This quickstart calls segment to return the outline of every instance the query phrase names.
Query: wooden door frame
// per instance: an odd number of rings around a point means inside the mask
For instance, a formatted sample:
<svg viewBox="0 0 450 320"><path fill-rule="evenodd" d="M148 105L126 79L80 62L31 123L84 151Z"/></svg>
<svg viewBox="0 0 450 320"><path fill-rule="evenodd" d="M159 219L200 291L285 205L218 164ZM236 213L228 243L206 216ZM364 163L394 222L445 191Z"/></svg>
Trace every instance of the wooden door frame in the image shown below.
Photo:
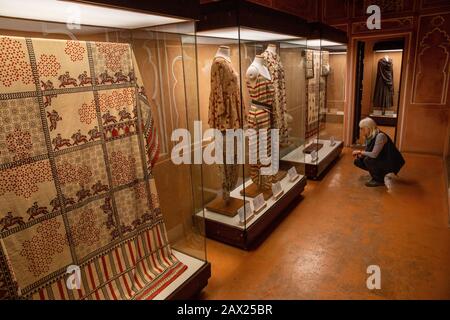
<svg viewBox="0 0 450 320"><path fill-rule="evenodd" d="M411 48L413 36L411 31L407 32L392 32L374 35L359 35L350 37L350 47L348 50L349 54L347 58L349 76L347 80L348 94L348 103L346 106L344 121L344 139L346 146L351 146L353 139L353 127L355 112L355 85L357 57L357 41L377 40L381 40L393 38L403 38L405 43L402 62L400 84L400 93L397 119L396 140L396 144L399 149L402 150L405 132L406 118L407 108L405 107L407 100L407 86L409 77L411 60Z"/></svg>
<svg viewBox="0 0 450 320"><path fill-rule="evenodd" d="M354 42L356 51L355 58L355 75L353 83L354 87L354 98L353 96L354 101L352 110L353 112L353 120L351 124L351 133L352 131L351 140L351 144L354 146L356 139L355 135L359 135L358 131L355 128L356 124L355 117L361 116L362 102L362 92L360 87L357 88L357 84L362 85L364 78L364 69L365 63L364 65L365 52L367 44L363 41L357 40ZM362 68L363 68L362 72L359 64L361 63L360 54L359 44L362 44L362 50L363 48L362 57L363 55L362 62ZM358 108L356 107L358 103Z"/></svg>

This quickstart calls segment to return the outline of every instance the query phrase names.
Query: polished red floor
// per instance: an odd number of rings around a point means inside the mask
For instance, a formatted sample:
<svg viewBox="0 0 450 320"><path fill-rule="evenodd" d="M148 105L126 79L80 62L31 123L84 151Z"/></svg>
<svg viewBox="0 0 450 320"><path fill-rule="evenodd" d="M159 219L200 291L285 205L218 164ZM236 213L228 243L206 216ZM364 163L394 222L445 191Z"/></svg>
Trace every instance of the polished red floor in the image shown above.
<svg viewBox="0 0 450 320"><path fill-rule="evenodd" d="M398 177L393 179L391 187L368 188L363 185L367 178L365 173L352 166L351 150L347 149L337 163L321 182L309 181L302 200L257 249L247 252L211 240L207 242L208 259L212 265L212 278L200 298L208 299L450 299L450 232L448 216L448 196L445 188L443 162L439 157L405 154L407 163ZM381 270L381 290L369 290L366 285L368 265L378 265Z"/></svg>

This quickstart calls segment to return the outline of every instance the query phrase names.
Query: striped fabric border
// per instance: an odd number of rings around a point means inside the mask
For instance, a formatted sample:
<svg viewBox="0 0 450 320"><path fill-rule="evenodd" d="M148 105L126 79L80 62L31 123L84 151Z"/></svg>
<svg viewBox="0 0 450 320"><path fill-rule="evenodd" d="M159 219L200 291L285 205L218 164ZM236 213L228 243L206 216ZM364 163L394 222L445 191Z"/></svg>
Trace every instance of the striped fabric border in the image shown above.
<svg viewBox="0 0 450 320"><path fill-rule="evenodd" d="M66 277L61 277L52 283L34 292L29 298L39 300L135 300L146 300L153 299L186 270L187 266L176 259L168 246L164 246L163 239L163 226L159 224L152 228L144 231L113 249L107 253L90 261L81 267L81 288L70 290L66 284Z"/></svg>

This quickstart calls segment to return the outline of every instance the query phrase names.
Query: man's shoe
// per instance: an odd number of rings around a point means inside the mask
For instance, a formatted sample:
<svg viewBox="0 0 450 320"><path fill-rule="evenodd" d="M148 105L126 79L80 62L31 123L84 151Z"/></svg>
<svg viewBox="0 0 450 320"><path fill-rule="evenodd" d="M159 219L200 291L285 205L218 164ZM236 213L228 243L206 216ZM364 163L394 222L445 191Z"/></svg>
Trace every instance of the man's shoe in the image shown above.
<svg viewBox="0 0 450 320"><path fill-rule="evenodd" d="M384 182L380 182L373 179L372 179L364 184L366 185L364 186L371 187L385 186Z"/></svg>

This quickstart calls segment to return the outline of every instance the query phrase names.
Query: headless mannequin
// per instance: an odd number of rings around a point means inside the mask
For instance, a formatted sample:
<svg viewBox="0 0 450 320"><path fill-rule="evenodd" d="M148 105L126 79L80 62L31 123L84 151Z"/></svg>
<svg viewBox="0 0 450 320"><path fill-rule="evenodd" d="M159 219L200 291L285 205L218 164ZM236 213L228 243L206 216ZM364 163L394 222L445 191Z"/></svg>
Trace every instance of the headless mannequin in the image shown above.
<svg viewBox="0 0 450 320"><path fill-rule="evenodd" d="M270 73L268 69L265 65L265 61L263 55L256 55L252 63L247 70L246 75L247 81L249 85L254 86L259 75L260 75L268 80L272 80ZM248 189L241 190L241 194L246 194L247 196L254 197L262 191L264 194L264 198L266 199L272 195L272 192L269 190L263 190L259 184L255 183L251 185L256 187L256 193L254 190L250 191L251 187Z"/></svg>
<svg viewBox="0 0 450 320"><path fill-rule="evenodd" d="M230 47L226 46L219 46L219 47L216 53L215 58L219 58L217 57L223 58L229 62L231 62L231 52Z"/></svg>
<svg viewBox="0 0 450 320"><path fill-rule="evenodd" d="M219 46L219 47L216 53L215 58L222 58L231 63L231 51L230 47L226 46ZM224 202L222 206L224 209L228 206L230 205L232 200L230 196L230 192L226 190L223 190L222 197L223 202ZM223 142L225 145L226 140L225 133L225 131L221 131L222 133L223 138ZM223 158L225 162L226 155L225 150L226 150L224 145L223 147Z"/></svg>
<svg viewBox="0 0 450 320"><path fill-rule="evenodd" d="M278 55L277 48L278 47L274 44L269 44L266 49L267 52L270 52L276 55ZM286 111L285 115L286 121L287 123L291 123L293 119L292 116L290 116ZM292 128L287 128L288 132L292 131ZM287 144L289 144L288 141ZM282 144L283 146L283 141Z"/></svg>
<svg viewBox="0 0 450 320"><path fill-rule="evenodd" d="M249 82L254 83L259 75L260 75L269 80L271 80L271 77L269 71L265 65L264 64L264 58L260 55L256 55L254 60L247 70L246 75L247 78Z"/></svg>

